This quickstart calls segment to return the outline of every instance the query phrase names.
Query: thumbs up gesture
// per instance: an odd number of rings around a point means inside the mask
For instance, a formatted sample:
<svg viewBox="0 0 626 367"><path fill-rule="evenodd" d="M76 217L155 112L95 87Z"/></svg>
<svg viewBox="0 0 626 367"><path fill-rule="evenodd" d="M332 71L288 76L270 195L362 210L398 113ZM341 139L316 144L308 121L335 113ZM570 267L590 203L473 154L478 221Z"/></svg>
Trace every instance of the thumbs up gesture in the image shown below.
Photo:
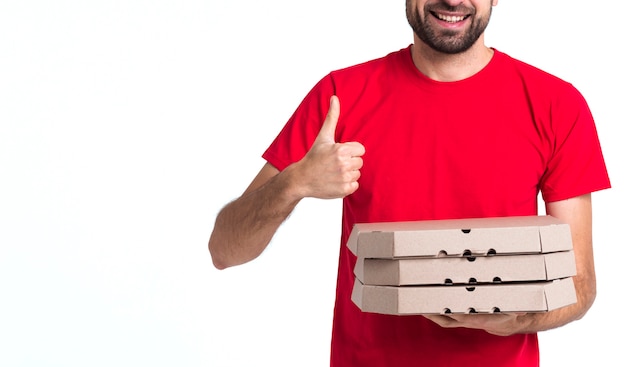
<svg viewBox="0 0 626 367"><path fill-rule="evenodd" d="M342 198L355 192L359 186L360 170L363 164L362 156L366 153L364 146L357 142L339 143L335 141L335 133L340 112L340 106L338 97L332 95L328 113L317 137L309 151L303 159L293 165L299 172L294 176L298 181L299 186L302 190L302 197L313 197L325 199Z"/></svg>

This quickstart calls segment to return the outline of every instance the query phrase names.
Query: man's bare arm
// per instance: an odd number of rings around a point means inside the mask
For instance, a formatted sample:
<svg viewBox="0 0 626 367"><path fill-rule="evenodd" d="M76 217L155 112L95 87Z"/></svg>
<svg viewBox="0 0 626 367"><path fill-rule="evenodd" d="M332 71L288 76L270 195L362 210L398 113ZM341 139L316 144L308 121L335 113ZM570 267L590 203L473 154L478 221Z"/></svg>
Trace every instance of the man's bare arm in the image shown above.
<svg viewBox="0 0 626 367"><path fill-rule="evenodd" d="M358 180L363 162L361 157L365 151L364 147L357 142L339 143L335 142L335 132L339 114L339 100L334 95L331 100L329 111L317 137L309 151L303 159L287 167L282 172L268 163L263 167L242 196L225 206L218 215L209 242L209 248L215 268L221 269L251 261L260 255L267 246L278 228L303 198L308 197L328 199L344 197L354 192L358 187Z"/></svg>
<svg viewBox="0 0 626 367"><path fill-rule="evenodd" d="M556 328L583 317L591 307L596 297L596 281L592 240L592 214L591 193L574 198L546 204L546 213L567 222L570 226L575 253L577 274L574 279L578 303L543 314L528 314L525 318L528 323L525 329L520 330L520 332L536 332Z"/></svg>
<svg viewBox="0 0 626 367"><path fill-rule="evenodd" d="M441 315L427 316L431 320L444 327L462 327L482 329L497 335L508 335L522 333L532 333L556 328L582 318L594 302L596 294L596 283L592 241L592 220L591 193L570 199L546 204L546 214L556 217L569 224L571 230L576 262L577 274L574 278L575 287L578 300L575 304L545 313L505 314L473 315Z"/></svg>
<svg viewBox="0 0 626 367"><path fill-rule="evenodd" d="M214 266L219 269L241 264L258 257L268 244L281 223L286 219L298 203L300 199L289 190L289 179L286 174L279 175L279 170L267 163L260 171L241 197L225 206L217 216L214 228L209 241L209 248Z"/></svg>

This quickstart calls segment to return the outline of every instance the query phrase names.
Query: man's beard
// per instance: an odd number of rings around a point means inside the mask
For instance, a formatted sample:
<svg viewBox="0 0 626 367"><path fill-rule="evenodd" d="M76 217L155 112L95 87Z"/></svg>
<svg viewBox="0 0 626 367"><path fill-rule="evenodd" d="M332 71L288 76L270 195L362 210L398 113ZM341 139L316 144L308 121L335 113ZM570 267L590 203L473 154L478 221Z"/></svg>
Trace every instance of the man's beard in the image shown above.
<svg viewBox="0 0 626 367"><path fill-rule="evenodd" d="M437 33L430 23L424 21L420 16L418 10L409 8L409 0L407 0L406 13L408 21L418 38L433 49L442 53L451 54L461 53L469 49L478 40L485 30L489 22L491 14L491 8L487 17L476 18L475 9L468 9L465 7L452 7L444 4L440 4L433 6L426 6L424 10L424 17L429 16L430 12L435 10L456 11L461 10L463 11L470 10L472 17L471 23L469 29L463 32L454 30L444 31Z"/></svg>

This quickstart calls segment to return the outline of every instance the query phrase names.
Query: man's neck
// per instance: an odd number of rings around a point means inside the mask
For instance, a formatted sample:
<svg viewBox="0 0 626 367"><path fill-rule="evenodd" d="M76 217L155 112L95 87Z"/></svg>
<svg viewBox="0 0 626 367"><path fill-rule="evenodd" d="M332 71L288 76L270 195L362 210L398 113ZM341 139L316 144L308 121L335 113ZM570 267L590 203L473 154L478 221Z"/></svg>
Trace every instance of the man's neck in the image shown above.
<svg viewBox="0 0 626 367"><path fill-rule="evenodd" d="M449 82L457 81L468 78L482 70L490 61L494 53L493 49L486 47L484 43L483 34L471 48L464 52L459 54L447 54L436 51L425 44L418 38L414 37L415 41L411 49L412 57L414 65L426 76L436 81Z"/></svg>

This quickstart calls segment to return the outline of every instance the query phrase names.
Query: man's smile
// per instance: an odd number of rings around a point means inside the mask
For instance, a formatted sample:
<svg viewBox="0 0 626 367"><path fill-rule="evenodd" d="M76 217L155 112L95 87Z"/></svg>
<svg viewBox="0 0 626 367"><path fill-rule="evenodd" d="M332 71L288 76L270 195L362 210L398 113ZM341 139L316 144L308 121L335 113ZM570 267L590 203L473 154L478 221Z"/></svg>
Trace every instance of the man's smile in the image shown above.
<svg viewBox="0 0 626 367"><path fill-rule="evenodd" d="M430 13L436 18L443 21L450 23L457 23L462 21L470 17L470 15L450 15L438 13L434 11Z"/></svg>

